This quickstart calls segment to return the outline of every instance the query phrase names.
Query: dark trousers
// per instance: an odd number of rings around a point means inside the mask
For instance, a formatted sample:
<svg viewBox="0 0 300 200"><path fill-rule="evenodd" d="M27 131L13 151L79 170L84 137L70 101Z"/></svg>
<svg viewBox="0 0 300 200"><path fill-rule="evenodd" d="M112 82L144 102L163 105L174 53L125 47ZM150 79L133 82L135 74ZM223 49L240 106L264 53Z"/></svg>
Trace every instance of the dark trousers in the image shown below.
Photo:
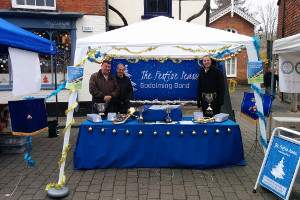
<svg viewBox="0 0 300 200"><path fill-rule="evenodd" d="M122 114L127 114L128 110L130 106L130 103L127 103L123 104L120 102L115 102L115 104L116 112Z"/></svg>

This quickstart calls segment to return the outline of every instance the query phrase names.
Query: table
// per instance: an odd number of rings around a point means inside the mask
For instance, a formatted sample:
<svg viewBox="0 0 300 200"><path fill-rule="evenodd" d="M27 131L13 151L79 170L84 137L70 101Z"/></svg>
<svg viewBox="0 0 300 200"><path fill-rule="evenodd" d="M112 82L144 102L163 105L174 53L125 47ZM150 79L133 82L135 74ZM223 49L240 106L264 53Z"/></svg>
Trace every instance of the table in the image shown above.
<svg viewBox="0 0 300 200"><path fill-rule="evenodd" d="M230 120L220 123L192 124L151 124L137 123L137 119L129 119L131 120L123 124L115 125L105 120L101 123L96 124L89 121L82 123L78 134L76 146L74 152L74 169L81 169L108 168L140 168L144 167L149 168L159 168L163 167L170 168L193 168L197 169L212 168L229 167L237 165L246 165L244 158L244 154L240 129L238 124ZM183 117L182 121L191 121L192 117Z"/></svg>

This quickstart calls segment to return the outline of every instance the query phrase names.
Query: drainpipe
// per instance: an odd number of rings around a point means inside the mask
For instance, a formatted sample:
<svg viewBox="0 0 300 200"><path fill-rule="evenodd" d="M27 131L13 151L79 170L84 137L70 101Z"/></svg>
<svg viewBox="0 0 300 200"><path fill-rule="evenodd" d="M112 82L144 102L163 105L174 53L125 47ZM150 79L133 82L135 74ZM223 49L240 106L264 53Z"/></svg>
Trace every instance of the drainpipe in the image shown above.
<svg viewBox="0 0 300 200"><path fill-rule="evenodd" d="M285 29L285 22L284 24L285 20L285 16L286 4L286 0L284 0L283 8L283 12L282 25L282 36L280 37L284 38L284 37L285 33L284 35Z"/></svg>
<svg viewBox="0 0 300 200"><path fill-rule="evenodd" d="M286 0L284 0L283 9L282 25L282 33L281 38L284 38L285 33L284 35L285 29L285 22L284 24L285 20L285 16L286 4ZM281 92L281 99L282 103L284 99L283 95L283 92Z"/></svg>
<svg viewBox="0 0 300 200"><path fill-rule="evenodd" d="M206 27L209 27L209 23L210 13L210 0L206 0Z"/></svg>
<svg viewBox="0 0 300 200"><path fill-rule="evenodd" d="M109 31L109 0L105 0L105 8L106 14L105 19L106 17L105 21L106 19L106 31Z"/></svg>

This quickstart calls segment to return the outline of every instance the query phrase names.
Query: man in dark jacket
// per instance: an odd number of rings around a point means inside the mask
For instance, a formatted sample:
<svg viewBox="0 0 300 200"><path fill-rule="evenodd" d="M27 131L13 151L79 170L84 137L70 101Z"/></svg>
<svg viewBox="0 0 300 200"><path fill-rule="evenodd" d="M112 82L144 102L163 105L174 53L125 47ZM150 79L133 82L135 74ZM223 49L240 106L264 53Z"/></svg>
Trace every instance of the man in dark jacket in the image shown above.
<svg viewBox="0 0 300 200"><path fill-rule="evenodd" d="M116 112L116 108L113 104L113 99L115 99L119 94L119 87L114 76L110 74L111 68L111 62L108 60L104 60L102 63L101 68L99 71L91 75L89 82L89 91L92 96L93 108L93 113L98 113L96 103L107 103L107 107L105 111L105 115L106 117L108 112Z"/></svg>
<svg viewBox="0 0 300 200"><path fill-rule="evenodd" d="M275 65L274 67L274 71L273 88L273 93L271 89L272 72L272 68L265 73L263 77L264 83L265 88L266 86L265 93L266 94L272 94L273 96L273 101L276 97L276 82L279 81L279 76L278 78L277 69Z"/></svg>
<svg viewBox="0 0 300 200"><path fill-rule="evenodd" d="M119 85L120 91L119 95L114 101L114 103L117 109L117 112L119 112L122 114L126 114L129 108L130 104L130 99L132 98L133 92L133 88L131 82L131 80L125 74L125 67L121 62L117 67L117 73L115 77L116 77L117 83Z"/></svg>
<svg viewBox="0 0 300 200"><path fill-rule="evenodd" d="M225 88L224 77L222 71L218 68L216 66L212 65L212 61L210 56L209 55L205 55L204 57L203 55L203 64L205 67L204 69L200 70L198 80L197 104L197 105L200 109L201 106L204 116L210 117L212 116L209 116L207 111L206 111L208 107L208 102L204 99L204 95L207 94L213 94L213 100L210 107L211 107L213 111L213 115L219 114L220 112L221 107L224 103Z"/></svg>

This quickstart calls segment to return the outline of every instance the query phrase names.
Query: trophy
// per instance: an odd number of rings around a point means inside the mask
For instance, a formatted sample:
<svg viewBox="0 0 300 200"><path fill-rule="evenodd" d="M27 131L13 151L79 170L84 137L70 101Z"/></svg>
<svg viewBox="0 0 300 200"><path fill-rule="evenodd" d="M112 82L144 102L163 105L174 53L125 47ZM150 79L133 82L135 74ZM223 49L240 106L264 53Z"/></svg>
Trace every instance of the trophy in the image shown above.
<svg viewBox="0 0 300 200"><path fill-rule="evenodd" d="M138 123L144 123L144 120L142 116L142 112L144 112L145 108L146 107L141 106L139 108L138 106L139 115L138 119Z"/></svg>
<svg viewBox="0 0 300 200"><path fill-rule="evenodd" d="M171 117L169 115L171 112L171 107L166 107L167 118L166 116L165 121L167 123L171 123L172 121Z"/></svg>
<svg viewBox="0 0 300 200"><path fill-rule="evenodd" d="M204 111L204 115L207 117L213 117L214 113L213 115L213 109L209 106L211 106L211 102L216 98L217 94L215 93L202 93L202 97L208 104L208 108Z"/></svg>
<svg viewBox="0 0 300 200"><path fill-rule="evenodd" d="M104 113L107 107L107 103L96 103L96 108L98 112L102 119L103 119L105 114Z"/></svg>

